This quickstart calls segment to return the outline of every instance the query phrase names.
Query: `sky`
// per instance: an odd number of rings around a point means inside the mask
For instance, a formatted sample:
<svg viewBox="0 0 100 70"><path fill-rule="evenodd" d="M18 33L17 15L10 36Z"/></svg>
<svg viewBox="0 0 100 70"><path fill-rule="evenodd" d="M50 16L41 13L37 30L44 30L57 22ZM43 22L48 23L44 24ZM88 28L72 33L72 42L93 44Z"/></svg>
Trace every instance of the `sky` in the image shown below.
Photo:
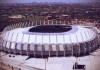
<svg viewBox="0 0 100 70"><path fill-rule="evenodd" d="M59 2L70 3L74 3L87 2L100 2L100 0L0 0L0 3L26 3L39 2Z"/></svg>

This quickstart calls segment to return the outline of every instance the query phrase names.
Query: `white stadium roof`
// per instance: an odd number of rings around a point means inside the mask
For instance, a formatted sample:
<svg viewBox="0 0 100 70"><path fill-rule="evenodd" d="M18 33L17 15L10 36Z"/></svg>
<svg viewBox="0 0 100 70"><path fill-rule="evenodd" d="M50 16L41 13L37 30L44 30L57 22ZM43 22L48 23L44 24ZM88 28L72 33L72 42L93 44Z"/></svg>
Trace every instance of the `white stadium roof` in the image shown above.
<svg viewBox="0 0 100 70"><path fill-rule="evenodd" d="M2 46L1 49L5 52L24 55L30 55L36 57L48 57L57 56L55 57L62 56L69 56L67 55L74 56L72 55L76 56L83 55L88 53L88 54L98 48L97 46L98 44L97 33L96 35L95 31L91 30L91 29L80 26L75 26L59 25L46 25L32 26L24 27L22 26L24 28L19 27L22 25L19 24L17 27L19 28L12 29L13 27L10 29L12 30L4 31L3 30L2 35L1 39L2 37L1 46Z"/></svg>
<svg viewBox="0 0 100 70"><path fill-rule="evenodd" d="M43 33L29 32L28 31L31 27L22 28L18 28L13 30L11 30L5 33L5 35L3 35L5 40L8 41L18 43L28 43L43 44L63 44L70 43L68 44L73 43L75 43L86 42L95 38L96 35L95 32L90 29L84 28L80 26L72 26L72 30L68 31L69 32L55 33Z"/></svg>

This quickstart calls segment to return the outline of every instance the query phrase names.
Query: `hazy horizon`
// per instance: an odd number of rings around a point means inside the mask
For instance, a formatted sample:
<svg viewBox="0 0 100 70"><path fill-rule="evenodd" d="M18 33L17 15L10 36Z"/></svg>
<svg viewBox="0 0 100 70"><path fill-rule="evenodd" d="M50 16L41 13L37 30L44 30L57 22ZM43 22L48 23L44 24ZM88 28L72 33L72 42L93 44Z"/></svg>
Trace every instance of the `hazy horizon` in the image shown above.
<svg viewBox="0 0 100 70"><path fill-rule="evenodd" d="M0 3L27 3L38 2L36 3L43 2L51 2L49 3L53 2L57 2L70 3L82 3L95 2L100 2L100 0L1 0Z"/></svg>

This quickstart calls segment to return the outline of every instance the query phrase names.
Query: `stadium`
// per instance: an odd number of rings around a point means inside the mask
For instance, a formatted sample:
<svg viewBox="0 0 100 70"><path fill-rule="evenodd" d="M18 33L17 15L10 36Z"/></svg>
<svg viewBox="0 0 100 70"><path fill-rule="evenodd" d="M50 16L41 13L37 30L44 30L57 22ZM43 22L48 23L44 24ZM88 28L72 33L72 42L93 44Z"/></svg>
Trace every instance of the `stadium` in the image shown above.
<svg viewBox="0 0 100 70"><path fill-rule="evenodd" d="M86 57L86 56L90 56L90 54L96 51L99 47L98 36L97 32L94 28L94 27L89 26L89 27L77 25L72 25L58 24L58 25L54 23L52 24L46 25L48 24L42 25L33 25L35 24L31 22L29 23L24 23L14 24L6 27L3 31L1 35L0 45L1 45L0 49L3 53L0 55L7 55L7 56L3 58L4 62L3 63L16 67L22 70L24 70L22 66L20 67L19 65L24 63L24 62L29 60L29 64L25 63L27 64L25 65L32 66L32 64L31 62L37 61L37 66L34 66L33 64L34 70L39 70L49 68L48 70L51 68L44 66L43 59L47 59L50 60L54 58L56 60L58 60L58 58L63 60L69 59L73 59L71 60L73 64L69 69L72 70L73 66L77 61L76 57L77 58ZM14 65L13 63L9 64L9 62L7 63L6 61L9 57L9 61L11 58L13 54L13 61L17 61L15 60L19 58L19 55L21 59L16 63L19 63ZM83 63L83 64L78 65L85 70L85 68L86 64ZM30 60L32 57L33 60ZM40 69L39 68L38 64L39 66L40 64ZM89 70L87 67L86 70ZM54 70L53 69L53 68L50 69ZM42 62L43 64L40 63ZM30 68L26 69L27 70ZM91 67L90 69L92 70ZM70 60L66 60L68 61ZM60 68L59 70L61 70ZM81 59L80 60L81 62Z"/></svg>
<svg viewBox="0 0 100 70"><path fill-rule="evenodd" d="M17 28L12 30L6 31L8 32L3 32L4 35L1 35L5 37L2 37L2 50L5 52L16 54L28 55L36 57L42 57L63 56L69 56L67 55L72 56L70 55L78 56L86 54L88 54L96 49L97 49L98 42L96 41L98 41L96 33L92 30L90 29L84 28L80 26L75 26L59 25L39 25L41 26L37 25L39 26L33 26L22 28Z"/></svg>

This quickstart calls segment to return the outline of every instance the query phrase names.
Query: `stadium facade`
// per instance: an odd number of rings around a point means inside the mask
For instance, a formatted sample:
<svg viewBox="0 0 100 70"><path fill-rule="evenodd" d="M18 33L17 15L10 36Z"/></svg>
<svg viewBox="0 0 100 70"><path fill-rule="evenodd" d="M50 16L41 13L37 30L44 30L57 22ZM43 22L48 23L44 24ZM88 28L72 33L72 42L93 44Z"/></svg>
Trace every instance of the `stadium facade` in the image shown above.
<svg viewBox="0 0 100 70"><path fill-rule="evenodd" d="M85 27L80 26L76 26L60 25L54 25L56 24L50 25L33 25L33 23L29 23L29 25L24 23L20 23L22 24L17 24L11 25L5 28L1 35L0 46L0 50L5 53L7 54L11 54L24 56L28 56L34 58L41 58L58 57L66 57L73 56L77 57L84 56L88 55L93 52L99 48L98 45L98 36L95 30Z"/></svg>

